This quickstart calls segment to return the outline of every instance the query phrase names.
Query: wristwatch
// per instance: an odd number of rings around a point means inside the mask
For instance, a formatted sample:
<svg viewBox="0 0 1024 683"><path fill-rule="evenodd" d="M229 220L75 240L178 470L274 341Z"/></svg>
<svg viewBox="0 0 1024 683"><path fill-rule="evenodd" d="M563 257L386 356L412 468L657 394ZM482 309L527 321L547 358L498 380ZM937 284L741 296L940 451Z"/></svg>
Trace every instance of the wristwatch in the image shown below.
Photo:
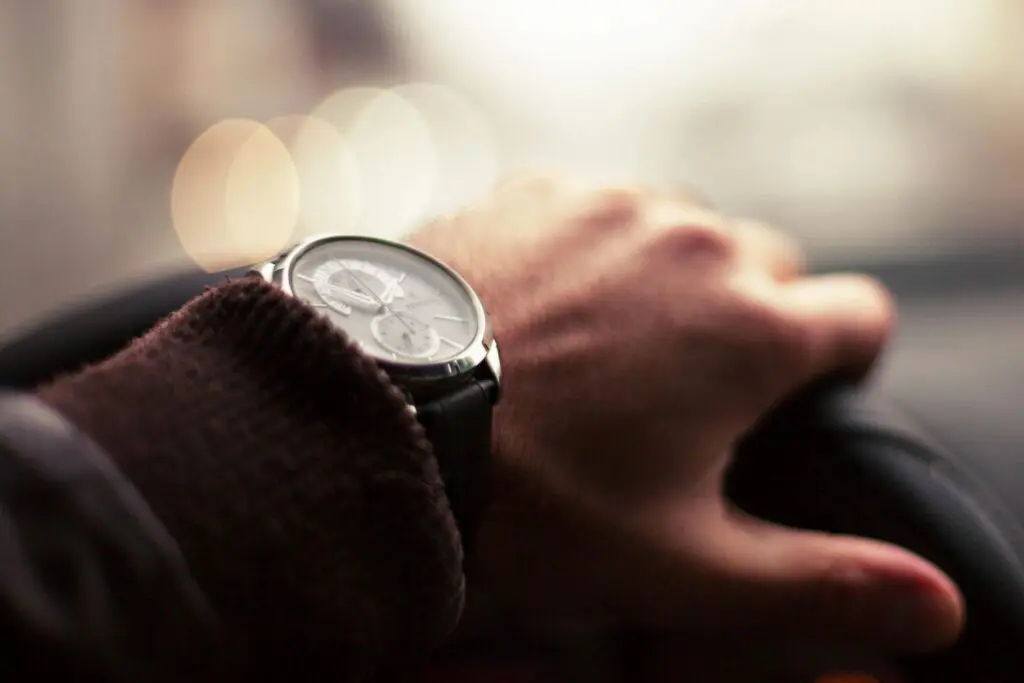
<svg viewBox="0 0 1024 683"><path fill-rule="evenodd" d="M498 349L482 302L467 282L444 263L411 246L389 240L359 236L333 235L310 238L254 269L262 278L302 301L326 317L378 365L403 392L412 411L422 425L437 460L447 496L467 554L471 546L488 496L493 408L499 397L501 370Z"/></svg>

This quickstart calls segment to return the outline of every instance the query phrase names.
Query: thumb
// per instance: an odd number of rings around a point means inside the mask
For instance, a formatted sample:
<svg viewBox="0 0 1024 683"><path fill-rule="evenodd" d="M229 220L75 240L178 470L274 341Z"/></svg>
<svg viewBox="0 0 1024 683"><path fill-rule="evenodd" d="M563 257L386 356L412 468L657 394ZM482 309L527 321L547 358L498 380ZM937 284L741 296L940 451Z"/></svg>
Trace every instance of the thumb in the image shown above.
<svg viewBox="0 0 1024 683"><path fill-rule="evenodd" d="M710 574L724 582L714 590L743 613L734 616L762 633L838 641L905 652L921 652L952 644L962 628L964 608L961 596L950 578L929 562L901 548L874 540L790 529L751 518L736 510L721 516L709 538L709 559L717 565Z"/></svg>

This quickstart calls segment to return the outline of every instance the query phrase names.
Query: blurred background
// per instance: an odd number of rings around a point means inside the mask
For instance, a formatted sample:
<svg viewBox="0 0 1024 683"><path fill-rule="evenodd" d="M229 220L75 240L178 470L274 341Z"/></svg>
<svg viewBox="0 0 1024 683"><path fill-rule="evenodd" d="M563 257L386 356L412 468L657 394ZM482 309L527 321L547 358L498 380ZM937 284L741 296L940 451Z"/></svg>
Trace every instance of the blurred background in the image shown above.
<svg viewBox="0 0 1024 683"><path fill-rule="evenodd" d="M302 236L329 231L399 237L429 217L477 198L502 175L525 167L561 169L599 181L698 187L729 213L765 218L805 240L815 268L862 268L883 277L900 299L902 322L878 384L919 416L1007 496L1023 520L1024 364L1024 218L1024 0L785 0L52 0L0 0L0 340L62 306L171 270L224 268L266 258ZM715 666L739 666L743 657L716 658ZM733 680L703 672L699 681Z"/></svg>
<svg viewBox="0 0 1024 683"><path fill-rule="evenodd" d="M306 234L333 231L399 236L428 216L479 196L502 173L525 166L562 168L603 180L698 186L729 211L772 220L806 240L819 264L942 258L945 253L1021 251L1024 186L1024 3L1014 0L861 0L855 3L740 0L429 0L37 0L0 2L0 259L6 296L0 305L0 336L63 303L133 279L188 265L215 268L261 257Z"/></svg>

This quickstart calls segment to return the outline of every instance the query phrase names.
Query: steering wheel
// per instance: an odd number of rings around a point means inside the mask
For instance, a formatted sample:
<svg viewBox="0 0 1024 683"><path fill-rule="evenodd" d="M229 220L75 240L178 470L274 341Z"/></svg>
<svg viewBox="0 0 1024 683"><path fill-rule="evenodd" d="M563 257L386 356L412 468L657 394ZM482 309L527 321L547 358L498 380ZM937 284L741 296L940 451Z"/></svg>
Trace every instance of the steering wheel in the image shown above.
<svg viewBox="0 0 1024 683"><path fill-rule="evenodd" d="M967 603L967 621L964 635L954 647L936 654L886 662L901 680L916 683L1010 683L1024 676L1024 521L1014 517L1000 498L973 474L971 461L957 456L932 441L869 388L843 383L822 383L799 394L766 417L743 442L727 482L727 493L740 508L761 517L790 526L866 536L897 543L935 562L959 584ZM168 276L72 309L0 346L0 387L26 388L114 353L207 287L243 274L244 270L212 274L187 273Z"/></svg>

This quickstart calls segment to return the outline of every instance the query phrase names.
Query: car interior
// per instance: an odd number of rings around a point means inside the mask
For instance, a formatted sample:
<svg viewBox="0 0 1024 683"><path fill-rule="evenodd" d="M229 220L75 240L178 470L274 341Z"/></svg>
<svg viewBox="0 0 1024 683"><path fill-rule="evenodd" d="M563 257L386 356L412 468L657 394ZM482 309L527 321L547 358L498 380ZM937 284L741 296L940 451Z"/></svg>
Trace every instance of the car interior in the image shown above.
<svg viewBox="0 0 1024 683"><path fill-rule="evenodd" d="M337 0L257 3L105 0L86 11L73 0L0 6L0 40L25 68L0 58L0 129L0 183L1 265L9 283L32 282L24 293L8 283L0 315L0 386L25 388L113 353L197 294L285 245L326 228L390 237L466 202L511 169L548 164L600 180L698 187L731 213L764 216L806 242L812 270L871 272L891 289L899 306L898 330L874 375L866 378L824 377L778 406L740 442L726 488L733 503L748 512L786 525L890 540L932 560L959 584L968 606L965 634L946 651L915 657L837 649L825 643L764 642L530 622L483 598L466 615L486 625L474 638L454 639L418 678L432 683L691 680L709 683L1012 683L1024 673L1024 551L1024 220L1024 49L1006 28L1024 22L1024 2L989 0L928 7L872 1L839 7L800 2L771 7L749 0L701 2L526 0L483 3ZM250 179L235 168L245 158L265 171ZM302 203L278 189L288 183L301 189ZM203 201L228 207L212 219Z"/></svg>

